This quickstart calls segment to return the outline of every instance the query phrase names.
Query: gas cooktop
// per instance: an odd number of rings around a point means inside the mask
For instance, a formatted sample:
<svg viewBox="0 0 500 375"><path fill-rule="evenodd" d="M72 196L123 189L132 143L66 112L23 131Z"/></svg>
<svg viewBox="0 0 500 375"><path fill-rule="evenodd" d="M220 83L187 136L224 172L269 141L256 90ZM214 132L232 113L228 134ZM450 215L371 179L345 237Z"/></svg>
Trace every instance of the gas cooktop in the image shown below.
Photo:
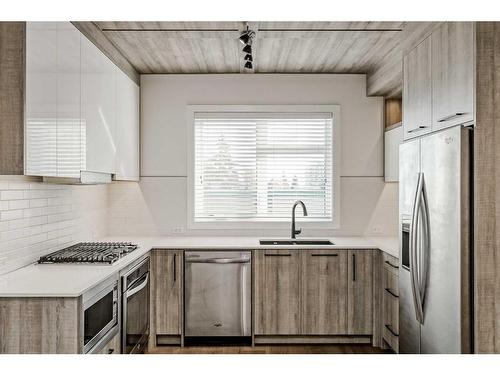
<svg viewBox="0 0 500 375"><path fill-rule="evenodd" d="M41 257L37 263L88 263L111 264L118 260L129 253L137 249L138 245L127 242L82 242Z"/></svg>

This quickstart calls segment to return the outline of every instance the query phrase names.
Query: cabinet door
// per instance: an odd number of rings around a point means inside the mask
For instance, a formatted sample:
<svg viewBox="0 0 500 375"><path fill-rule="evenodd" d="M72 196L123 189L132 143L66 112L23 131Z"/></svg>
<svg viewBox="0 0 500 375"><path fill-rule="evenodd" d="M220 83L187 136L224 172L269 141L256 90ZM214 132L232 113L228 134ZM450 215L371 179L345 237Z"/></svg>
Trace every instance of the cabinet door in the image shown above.
<svg viewBox="0 0 500 375"><path fill-rule="evenodd" d="M130 180L139 181L139 87L124 73L116 66L117 80L117 117L115 137L116 143L116 155L115 180Z"/></svg>
<svg viewBox="0 0 500 375"><path fill-rule="evenodd" d="M414 137L422 135L431 131L432 117L431 105L432 103L432 86L431 63L431 43L430 36L406 55L403 62L403 115L404 139L408 139Z"/></svg>
<svg viewBox="0 0 500 375"><path fill-rule="evenodd" d="M474 27L472 22L446 22L432 34L432 62L433 86L433 125L437 130L474 120Z"/></svg>
<svg viewBox="0 0 500 375"><path fill-rule="evenodd" d="M81 155L82 149L86 146L82 143L81 130L81 78L80 69L81 51L80 47L81 35L79 31L69 22L58 22L57 25L57 177L71 177L76 178L80 177L81 163Z"/></svg>
<svg viewBox="0 0 500 375"><path fill-rule="evenodd" d="M268 250L264 251L255 251L254 276L254 297L255 305L254 309L255 317L254 334L263 334L276 335L281 334L296 335L300 333L300 300L301 294L300 289L300 251L294 250L287 251L279 250Z"/></svg>
<svg viewBox="0 0 500 375"><path fill-rule="evenodd" d="M303 313L303 334L320 334L324 335L347 334L347 304L348 300L347 291L347 251L343 250L338 251L328 250L307 250L302 252L303 258L303 295L302 299Z"/></svg>
<svg viewBox="0 0 500 375"><path fill-rule="evenodd" d="M150 291L151 295L151 331L152 335L180 335L182 331L182 255L182 251L158 250L153 250L151 256L151 287Z"/></svg>
<svg viewBox="0 0 500 375"><path fill-rule="evenodd" d="M56 144L57 128L57 22L28 22L26 28L26 82L25 105L25 175L50 176L55 177L57 173L57 148Z"/></svg>
<svg viewBox="0 0 500 375"><path fill-rule="evenodd" d="M403 126L398 127L385 132L384 139L384 178L385 182L399 182L399 147L403 140Z"/></svg>
<svg viewBox="0 0 500 375"><path fill-rule="evenodd" d="M348 334L363 335L368 335L372 334L373 318L373 275L372 254L372 250L349 250L348 257Z"/></svg>
<svg viewBox="0 0 500 375"><path fill-rule="evenodd" d="M81 80L82 120L82 130L86 145L85 153L82 157L84 164L81 169L93 172L110 173L115 173L115 153L116 147L114 138L115 134L116 110L116 93L115 68L112 62L92 43L85 37L81 37L81 44L81 66L82 76Z"/></svg>

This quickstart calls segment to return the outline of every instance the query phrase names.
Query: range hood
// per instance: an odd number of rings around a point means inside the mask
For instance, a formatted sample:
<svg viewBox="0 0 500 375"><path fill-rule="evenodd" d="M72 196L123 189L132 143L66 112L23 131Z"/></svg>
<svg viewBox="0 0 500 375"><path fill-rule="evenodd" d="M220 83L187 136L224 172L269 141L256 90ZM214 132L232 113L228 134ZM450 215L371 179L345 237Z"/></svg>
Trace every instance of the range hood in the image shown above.
<svg viewBox="0 0 500 375"><path fill-rule="evenodd" d="M107 173L84 171L80 171L80 177L43 177L43 181L49 183L61 184L74 185L86 185L107 184L112 182L112 174Z"/></svg>

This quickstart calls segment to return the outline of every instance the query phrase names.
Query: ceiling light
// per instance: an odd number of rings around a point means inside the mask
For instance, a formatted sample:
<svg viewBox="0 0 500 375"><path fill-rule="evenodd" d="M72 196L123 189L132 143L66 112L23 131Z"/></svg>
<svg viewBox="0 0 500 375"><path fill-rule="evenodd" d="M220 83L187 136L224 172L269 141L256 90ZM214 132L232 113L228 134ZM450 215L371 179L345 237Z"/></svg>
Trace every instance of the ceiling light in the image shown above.
<svg viewBox="0 0 500 375"><path fill-rule="evenodd" d="M253 58L251 54L246 54L244 58L244 60L252 62L253 60Z"/></svg>
<svg viewBox="0 0 500 375"><path fill-rule="evenodd" d="M253 67L252 62L248 61L247 61L244 66L246 69L253 69Z"/></svg>
<svg viewBox="0 0 500 375"><path fill-rule="evenodd" d="M252 53L252 49L250 45L247 44L242 50L244 52L248 54L251 54Z"/></svg>

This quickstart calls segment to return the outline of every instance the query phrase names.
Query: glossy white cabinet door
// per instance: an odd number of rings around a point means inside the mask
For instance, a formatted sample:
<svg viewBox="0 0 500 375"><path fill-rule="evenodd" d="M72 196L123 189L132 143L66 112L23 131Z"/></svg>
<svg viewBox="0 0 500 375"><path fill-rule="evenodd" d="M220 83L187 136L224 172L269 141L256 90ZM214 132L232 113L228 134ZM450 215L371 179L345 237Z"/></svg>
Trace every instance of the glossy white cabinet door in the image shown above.
<svg viewBox="0 0 500 375"><path fill-rule="evenodd" d="M115 173L115 164L116 144L114 139L116 118L116 74L114 64L94 45L86 37L82 36L81 41L81 87L82 123L82 131L85 135L85 150L83 158L84 164L82 169L93 172L110 173Z"/></svg>
<svg viewBox="0 0 500 375"><path fill-rule="evenodd" d="M56 145L57 129L57 30L57 22L28 22L26 30L26 63L25 146L25 174L39 176L57 176Z"/></svg>
<svg viewBox="0 0 500 375"><path fill-rule="evenodd" d="M81 168L81 155L84 144L84 140L81 133L81 103L80 96L81 92L80 85L80 49L81 33L69 22L58 23L57 36L57 149L57 177L79 177Z"/></svg>
<svg viewBox="0 0 500 375"><path fill-rule="evenodd" d="M399 147L403 142L403 126L399 126L395 128L385 132L384 145L384 155L385 153L384 162L385 166L384 171L384 176L385 182L399 182Z"/></svg>
<svg viewBox="0 0 500 375"><path fill-rule="evenodd" d="M116 142L117 149L116 156L116 165L115 180L126 180L139 181L139 87L124 73L120 69L116 67L117 77L117 103Z"/></svg>

